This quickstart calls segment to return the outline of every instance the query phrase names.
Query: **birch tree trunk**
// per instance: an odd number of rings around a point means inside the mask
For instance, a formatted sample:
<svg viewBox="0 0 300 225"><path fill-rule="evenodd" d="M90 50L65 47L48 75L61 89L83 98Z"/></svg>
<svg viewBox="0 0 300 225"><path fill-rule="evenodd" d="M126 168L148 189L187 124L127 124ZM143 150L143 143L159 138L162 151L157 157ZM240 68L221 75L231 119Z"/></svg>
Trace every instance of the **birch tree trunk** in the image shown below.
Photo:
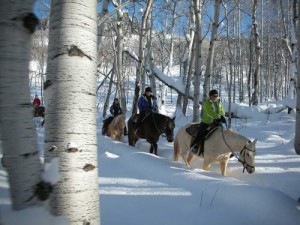
<svg viewBox="0 0 300 225"><path fill-rule="evenodd" d="M292 14L291 26L290 31L291 29L291 53L290 72L290 80L289 84L288 97L292 99L295 99L295 76L297 72L297 58L296 60L297 49L296 45L297 45L296 33L295 30L297 26L298 22L297 7L299 7L299 3L297 6L297 0L292 0L291 14ZM299 37L298 40L300 40Z"/></svg>
<svg viewBox="0 0 300 225"><path fill-rule="evenodd" d="M195 66L194 85L194 89L193 114L193 122L198 122L200 119L199 105L200 87L201 65L202 65L201 59L202 60L201 48L202 38L201 28L202 24L201 12L202 8L201 6L202 2L201 0L194 0L195 22L196 20L195 35Z"/></svg>
<svg viewBox="0 0 300 225"><path fill-rule="evenodd" d="M97 1L65 0L51 0L51 8L48 59L47 78L45 85L46 107L47 111L45 121L45 149L46 162L55 157L59 157L59 167L61 178L54 189L54 193L50 200L51 212L55 215L64 215L69 219L71 225L80 225L85 224L96 225L100 225L99 210L99 197L97 151L96 108L96 84L97 62ZM53 151L46 151L52 147Z"/></svg>
<svg viewBox="0 0 300 225"><path fill-rule="evenodd" d="M152 31L152 8L151 11L148 16L146 25L147 29L146 36L147 41L146 42L146 50L147 48L146 55L145 66L146 70L149 75L150 83L150 85L154 94L157 98L157 102L160 107L163 99L162 93L156 96L157 91L157 87L155 75L153 73L154 64L152 60L153 60L152 49L152 38L153 40Z"/></svg>
<svg viewBox="0 0 300 225"><path fill-rule="evenodd" d="M0 66L1 70L0 81L0 133L2 141L3 151L3 165L7 171L13 210L20 210L39 204L39 198L32 193L36 190L36 185L41 182L41 164L39 158L35 128L32 119L32 112L33 108L30 101L29 84L29 66L31 39L38 21L36 17L32 12L34 0L18 1L9 0L0 6L0 25L1 29L0 42Z"/></svg>
<svg viewBox="0 0 300 225"><path fill-rule="evenodd" d="M151 11L153 4L153 0L149 0L148 2L147 0L147 5L143 15L139 41L138 64L136 74L135 91L133 101L132 112L133 114L137 113L137 102L139 97L141 86L141 79L143 71L142 64L143 66L144 58L145 41L146 27L147 23L147 19Z"/></svg>
<svg viewBox="0 0 300 225"><path fill-rule="evenodd" d="M106 113L110 106L110 102L109 102L112 91L113 80L115 75L116 67L116 63L114 60L113 64L110 78L109 82L109 86L107 92L104 105L103 108L103 118L106 118Z"/></svg>
<svg viewBox="0 0 300 225"><path fill-rule="evenodd" d="M217 36L217 32L219 25L220 6L221 0L215 0L214 11L214 19L212 27L211 37L208 55L205 73L204 75L203 96L203 102L204 102L208 93L210 89L211 77L212 70L214 59L215 43Z"/></svg>
<svg viewBox="0 0 300 225"><path fill-rule="evenodd" d="M227 87L228 93L228 128L231 128L231 111L232 101L232 97L233 73L233 58L232 47L231 43L230 43L232 39L230 36L229 31L228 12L226 5L224 3L224 7L226 22L227 41L229 56L229 76L228 89Z"/></svg>
<svg viewBox="0 0 300 225"><path fill-rule="evenodd" d="M295 136L294 147L295 151L299 156L300 154L300 70L298 70L297 73L297 77L296 94L297 92L296 99L296 119L295 132ZM298 23L297 28L297 43L298 53L300 49L300 23ZM299 18L300 14L300 8L298 7L298 11L297 13ZM298 60L298 68L300 68L300 60ZM300 0L298 0L298 6L300 5Z"/></svg>
<svg viewBox="0 0 300 225"><path fill-rule="evenodd" d="M185 83L185 94L184 96L182 110L184 115L186 115L186 113L188 102L188 98L190 90L191 81L192 75L192 71L194 59L194 53L193 55L194 50L193 49L194 43L195 29L194 31L195 23L195 13L193 5L194 3L192 0L190 8L190 29L189 35L187 38L187 47L185 55L186 55L183 63L184 73L183 80Z"/></svg>
<svg viewBox="0 0 300 225"><path fill-rule="evenodd" d="M257 21L256 18L256 14L258 2L257 0L253 0L252 20L252 26L254 38L255 46L255 68L253 76L254 86L254 91L252 94L252 104L254 105L258 105L258 95L259 79L261 63L261 46L259 38L258 27Z"/></svg>
<svg viewBox="0 0 300 225"><path fill-rule="evenodd" d="M124 114L126 114L127 109L126 105L125 90L125 84L124 86L125 79L123 73L123 55L124 43L123 24L123 13L122 9L117 9L117 44L116 42L117 50L117 90L120 100L120 104Z"/></svg>

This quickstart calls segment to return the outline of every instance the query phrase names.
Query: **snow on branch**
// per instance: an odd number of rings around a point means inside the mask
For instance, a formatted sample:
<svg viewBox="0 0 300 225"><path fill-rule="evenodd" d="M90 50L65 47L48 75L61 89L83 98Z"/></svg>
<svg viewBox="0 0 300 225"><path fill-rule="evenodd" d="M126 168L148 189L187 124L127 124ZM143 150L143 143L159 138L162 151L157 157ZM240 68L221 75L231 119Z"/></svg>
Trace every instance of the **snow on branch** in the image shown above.
<svg viewBox="0 0 300 225"><path fill-rule="evenodd" d="M164 74L158 67L154 66L152 71L154 76L170 88L176 91L180 94L185 95L185 88L183 83L176 81L171 77ZM127 47L125 47L123 52L129 54L127 55L136 61L140 60L138 58L138 57L133 50ZM193 100L193 97L191 93L189 93L188 98L192 100ZM150 72L149 70L146 72Z"/></svg>

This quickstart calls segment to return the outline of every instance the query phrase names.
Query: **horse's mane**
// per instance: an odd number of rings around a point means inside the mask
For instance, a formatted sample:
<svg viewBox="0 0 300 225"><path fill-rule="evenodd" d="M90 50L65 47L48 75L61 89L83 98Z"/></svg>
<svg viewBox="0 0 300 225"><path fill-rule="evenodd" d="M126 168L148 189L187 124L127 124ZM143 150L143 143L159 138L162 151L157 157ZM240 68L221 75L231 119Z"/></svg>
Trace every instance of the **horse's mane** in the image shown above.
<svg viewBox="0 0 300 225"><path fill-rule="evenodd" d="M170 119L170 117L160 113L153 113L153 115L157 115L158 117L163 118Z"/></svg>
<svg viewBox="0 0 300 225"><path fill-rule="evenodd" d="M120 126L124 126L125 124L125 116L123 115L118 115L118 116L114 118L112 122L112 126L114 126L115 127L119 125Z"/></svg>
<svg viewBox="0 0 300 225"><path fill-rule="evenodd" d="M233 132L231 133L239 134L239 133L231 128L226 128L226 130Z"/></svg>

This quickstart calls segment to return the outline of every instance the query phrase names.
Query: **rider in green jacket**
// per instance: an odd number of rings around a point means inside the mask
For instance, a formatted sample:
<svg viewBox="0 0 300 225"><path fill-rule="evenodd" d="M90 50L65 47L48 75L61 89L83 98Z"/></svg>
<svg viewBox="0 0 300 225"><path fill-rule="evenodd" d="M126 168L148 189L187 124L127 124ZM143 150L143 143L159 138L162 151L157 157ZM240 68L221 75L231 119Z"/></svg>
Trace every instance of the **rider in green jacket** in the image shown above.
<svg viewBox="0 0 300 225"><path fill-rule="evenodd" d="M226 123L225 115L225 111L223 106L219 98L218 91L216 90L211 90L209 93L209 98L206 99L202 106L203 108L202 117L198 132L194 140L192 140L191 147L191 151L196 154L197 154L199 150L199 146L203 144L205 137L208 133L213 123L213 122L222 123Z"/></svg>

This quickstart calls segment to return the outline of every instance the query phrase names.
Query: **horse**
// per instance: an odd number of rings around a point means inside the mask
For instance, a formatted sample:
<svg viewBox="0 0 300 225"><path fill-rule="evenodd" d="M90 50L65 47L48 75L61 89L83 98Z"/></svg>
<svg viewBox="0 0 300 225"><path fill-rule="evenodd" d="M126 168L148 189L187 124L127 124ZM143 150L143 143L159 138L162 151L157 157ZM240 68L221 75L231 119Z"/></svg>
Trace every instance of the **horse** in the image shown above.
<svg viewBox="0 0 300 225"><path fill-rule="evenodd" d="M139 127L136 126L136 118L137 114L130 117L128 121L128 137L129 145L134 146L139 139L140 138L145 139L151 145L149 153L157 155L157 147L158 149L157 143L159 139L160 135L165 134L168 142L172 142L174 139L175 117L173 118L157 113L150 112L152 113L147 114L144 119L140 123Z"/></svg>
<svg viewBox="0 0 300 225"><path fill-rule="evenodd" d="M34 107L33 110L33 114L36 128L37 127L43 127L45 122L45 107L43 106L37 106L39 107Z"/></svg>
<svg viewBox="0 0 300 225"><path fill-rule="evenodd" d="M45 115L45 107L43 106L37 106L39 107L34 107L33 112L33 116L36 117L43 117L44 119Z"/></svg>
<svg viewBox="0 0 300 225"><path fill-rule="evenodd" d="M111 123L114 118L115 117L111 116L106 119L104 121L103 119L102 132L103 137L104 135L108 135L108 127L110 123Z"/></svg>
<svg viewBox="0 0 300 225"><path fill-rule="evenodd" d="M220 166L221 174L226 177L226 171L229 158L233 154L244 167L243 173L245 169L250 174L255 171L255 159L256 149L255 147L257 140L256 138L253 142L247 138L239 134L231 129L225 129L222 127L216 127L212 132L208 134L209 136L204 143L204 154L199 156L200 157L204 158L203 170L208 170L211 164L215 162L219 162ZM187 167L191 167L190 166L191 161L195 158L195 154L190 151L190 145L192 136L185 130L194 124L189 124L180 128L177 133L175 137L174 144L174 160L178 161L180 154ZM241 152L238 157L235 152ZM186 156L189 150L188 159Z"/></svg>
<svg viewBox="0 0 300 225"><path fill-rule="evenodd" d="M123 115L117 115L108 126L108 133L107 131L108 136L110 136L113 140L118 139L116 140L121 141L123 136L124 136L125 126L126 128L125 116Z"/></svg>

